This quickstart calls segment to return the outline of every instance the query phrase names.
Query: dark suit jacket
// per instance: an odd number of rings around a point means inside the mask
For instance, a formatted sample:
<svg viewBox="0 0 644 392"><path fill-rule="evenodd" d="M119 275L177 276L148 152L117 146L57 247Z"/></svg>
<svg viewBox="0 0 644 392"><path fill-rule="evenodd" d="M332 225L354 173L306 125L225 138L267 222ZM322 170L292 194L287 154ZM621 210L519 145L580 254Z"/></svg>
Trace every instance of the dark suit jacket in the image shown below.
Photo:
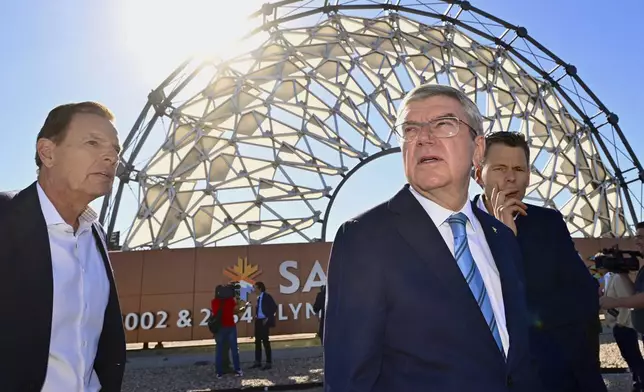
<svg viewBox="0 0 644 392"><path fill-rule="evenodd" d="M320 337L323 336L324 317L325 305L326 291L320 291L316 296L313 307L314 312L319 314L319 320L318 333Z"/></svg>
<svg viewBox="0 0 644 392"><path fill-rule="evenodd" d="M277 305L272 296L266 292L263 293L262 308L262 312L266 317L268 319L267 324L268 327L275 327L276 324L275 315L278 309ZM259 304L259 298L258 301Z"/></svg>
<svg viewBox="0 0 644 392"><path fill-rule="evenodd" d="M587 324L596 323L599 315L598 284L592 276L579 256L562 215L559 211L527 204L527 216L518 216L516 220L518 241L522 252L523 268L525 272L526 295L531 318L530 323L542 329L549 329L579 323ZM477 195L473 201L477 204L479 196Z"/></svg>
<svg viewBox="0 0 644 392"><path fill-rule="evenodd" d="M47 228L40 206L37 190L35 183L19 193L0 193L0 299L2 303L3 321L0 325L0 383L2 391L39 392L44 383L47 370L50 342L53 302L53 278L51 254ZM104 392L117 392L121 390L125 361L125 337L118 297L104 241L104 234L99 225L94 225L93 232L104 262L110 285L110 293L94 367Z"/></svg>
<svg viewBox="0 0 644 392"><path fill-rule="evenodd" d="M520 252L513 233L499 221L474 207L474 211L481 224L500 274L510 344L507 362L497 347L487 324L455 260L430 217L410 192L407 185L390 200L343 224L336 235L328 268L327 301L325 320L325 392L362 392L423 391L459 392L468 391L504 392L510 389L525 392L541 392L529 347L521 273L517 269Z"/></svg>

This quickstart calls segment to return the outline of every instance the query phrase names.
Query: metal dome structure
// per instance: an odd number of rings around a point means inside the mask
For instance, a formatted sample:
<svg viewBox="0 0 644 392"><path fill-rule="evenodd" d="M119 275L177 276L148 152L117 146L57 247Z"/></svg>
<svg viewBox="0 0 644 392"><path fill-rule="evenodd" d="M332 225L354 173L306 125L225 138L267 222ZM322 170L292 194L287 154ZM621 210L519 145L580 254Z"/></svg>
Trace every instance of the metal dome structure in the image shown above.
<svg viewBox="0 0 644 392"><path fill-rule="evenodd" d="M294 241L324 241L330 208L340 187L352 173L371 160L400 149L392 132L398 102L413 86L423 83L449 84L462 90L476 102L485 118L485 132L518 131L526 135L531 151L531 180L527 201L561 210L573 235L591 237L623 236L642 215L641 193L644 171L618 125L618 117L604 106L577 74L577 70L532 38L524 27L516 26L472 6L468 1L387 0L284 0L266 4L254 15L259 25L248 37L263 37L257 49L223 61L187 60L153 92L124 144L116 193L105 198L100 217L112 235L125 188L134 186L138 205L123 244L124 250L181 246L217 246L234 237L248 244L270 243L286 236ZM142 149L158 133L152 158L136 163Z"/></svg>

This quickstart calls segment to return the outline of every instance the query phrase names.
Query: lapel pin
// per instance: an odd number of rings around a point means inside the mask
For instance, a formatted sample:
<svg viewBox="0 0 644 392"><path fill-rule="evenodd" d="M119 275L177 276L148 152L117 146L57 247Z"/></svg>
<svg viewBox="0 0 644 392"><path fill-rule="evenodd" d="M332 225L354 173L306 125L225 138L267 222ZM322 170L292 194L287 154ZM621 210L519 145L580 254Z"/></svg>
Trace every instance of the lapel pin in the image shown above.
<svg viewBox="0 0 644 392"><path fill-rule="evenodd" d="M497 233L497 231L496 227L492 227L492 230L495 232L493 233Z"/></svg>

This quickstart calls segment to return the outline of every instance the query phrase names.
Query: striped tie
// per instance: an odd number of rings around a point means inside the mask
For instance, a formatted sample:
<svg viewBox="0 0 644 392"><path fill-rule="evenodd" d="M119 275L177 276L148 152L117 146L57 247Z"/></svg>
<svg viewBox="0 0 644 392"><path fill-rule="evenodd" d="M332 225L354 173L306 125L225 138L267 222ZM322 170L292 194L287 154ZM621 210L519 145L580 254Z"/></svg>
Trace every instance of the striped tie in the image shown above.
<svg viewBox="0 0 644 392"><path fill-rule="evenodd" d="M484 282L471 253L468 244L466 229L467 216L461 212L448 217L447 221L450 225L454 239L455 258L459 267L469 286L472 293L477 300L478 304L499 349L503 355L504 351L498 327L494 315L490 300L485 287Z"/></svg>

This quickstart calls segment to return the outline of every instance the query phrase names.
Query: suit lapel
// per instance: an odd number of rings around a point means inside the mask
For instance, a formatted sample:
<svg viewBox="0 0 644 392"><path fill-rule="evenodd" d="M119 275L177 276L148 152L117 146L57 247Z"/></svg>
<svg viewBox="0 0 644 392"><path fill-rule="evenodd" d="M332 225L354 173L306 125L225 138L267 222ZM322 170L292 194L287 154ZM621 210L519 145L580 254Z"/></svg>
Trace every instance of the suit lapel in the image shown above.
<svg viewBox="0 0 644 392"><path fill-rule="evenodd" d="M466 306L471 309L466 313L473 316L471 320L485 330L488 342L496 350L497 346L477 303L462 273L441 234L427 213L410 192L406 185L389 203L389 208L394 214L394 225L403 238L409 245L428 266L430 271L436 272L433 276L437 282L444 286L445 294L451 296L449 300L461 307Z"/></svg>
<svg viewBox="0 0 644 392"><path fill-rule="evenodd" d="M510 285L516 285L515 281L509 281L507 277L512 276L517 276L516 271L512 271L512 265L515 261L510 259L506 250L506 245L498 234L498 229L504 224L497 220L487 213L476 206L476 202L472 202L473 206L473 210L479 221L483 230L494 261L499 272L502 289L507 330L509 335L508 365L512 366L516 359L514 353L516 350L516 345L513 338L516 325L517 318L516 300L514 295L515 291Z"/></svg>
<svg viewBox="0 0 644 392"><path fill-rule="evenodd" d="M103 234L102 230L96 223L92 223L92 230L96 243L96 245L101 255L110 285L110 299L115 286L113 274L113 270L110 263L106 243Z"/></svg>
<svg viewBox="0 0 644 392"><path fill-rule="evenodd" d="M6 231L11 235L10 244L15 250L16 257L11 263L17 263L16 270L20 271L17 275L20 279L20 285L23 292L31 294L23 297L24 307L33 311L31 322L41 326L42 338L49 340L51 328L53 305L53 276L51 250L46 223L42 212L35 182L33 184L16 195L11 202L12 208L8 222L10 228Z"/></svg>
<svg viewBox="0 0 644 392"><path fill-rule="evenodd" d="M478 201L481 196L482 195L478 194L476 195L475 195L472 201L472 204L473 208L478 208Z"/></svg>

